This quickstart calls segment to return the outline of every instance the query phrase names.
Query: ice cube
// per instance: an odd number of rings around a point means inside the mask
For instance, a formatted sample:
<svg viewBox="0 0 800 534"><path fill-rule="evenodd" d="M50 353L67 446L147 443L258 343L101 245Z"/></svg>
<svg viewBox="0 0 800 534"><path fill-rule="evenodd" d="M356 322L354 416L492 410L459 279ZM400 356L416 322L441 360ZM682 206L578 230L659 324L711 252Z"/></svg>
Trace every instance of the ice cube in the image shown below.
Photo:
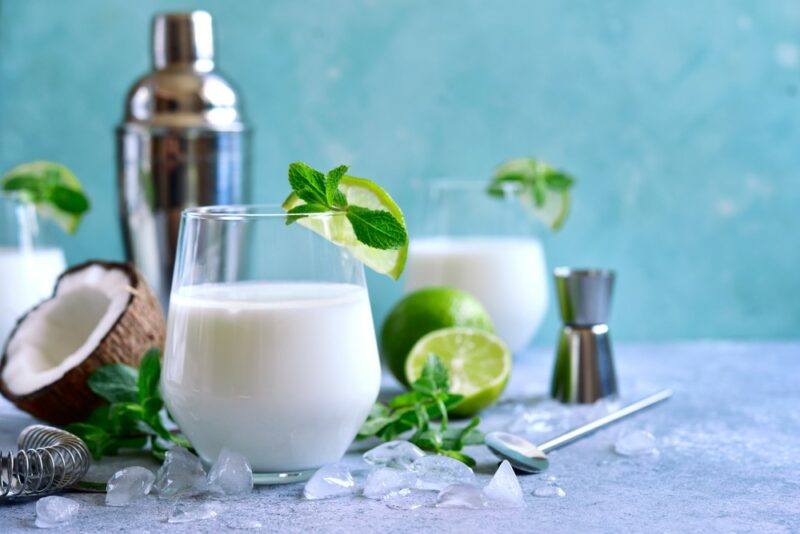
<svg viewBox="0 0 800 534"><path fill-rule="evenodd" d="M236 517L223 520L225 526L231 529L236 530L248 530L259 529L263 527L263 524L258 520Z"/></svg>
<svg viewBox="0 0 800 534"><path fill-rule="evenodd" d="M77 513L80 506L78 502L71 499L58 496L50 496L39 499L36 503L35 508L36 516L35 525L40 528L50 528L65 525L73 519Z"/></svg>
<svg viewBox="0 0 800 534"><path fill-rule="evenodd" d="M149 493L155 480L155 475L149 470L140 466L131 466L123 469L115 473L109 480L107 484L106 497L105 501L107 506L124 506L142 499Z"/></svg>
<svg viewBox="0 0 800 534"><path fill-rule="evenodd" d="M392 492L415 487L416 475L411 471L396 469L388 467L380 467L371 471L368 475L364 483L363 493L365 497L372 499L379 499Z"/></svg>
<svg viewBox="0 0 800 534"><path fill-rule="evenodd" d="M462 508L479 509L484 507L485 503L485 499L484 495L480 489L470 484L455 484L446 487L438 494L436 508Z"/></svg>
<svg viewBox="0 0 800 534"><path fill-rule="evenodd" d="M224 509L222 503L218 501L183 501L179 500L175 504L168 519L168 523L185 523L216 518Z"/></svg>
<svg viewBox="0 0 800 534"><path fill-rule="evenodd" d="M244 495L251 492L253 488L253 477L252 470L246 458L242 455L223 447L208 475L208 487L211 492L220 495L237 496Z"/></svg>
<svg viewBox="0 0 800 534"><path fill-rule="evenodd" d="M525 506L523 494L522 490L516 475L511 465L507 460L503 460L489 483L484 487L483 492L488 501L494 505L511 508L519 508Z"/></svg>
<svg viewBox="0 0 800 534"><path fill-rule="evenodd" d="M401 490L392 492L388 494L381 499L382 503L391 508L401 510L413 510L424 507L432 507L435 503L437 494L429 491L423 491L406 488Z"/></svg>
<svg viewBox="0 0 800 534"><path fill-rule="evenodd" d="M401 440L396 440L384 443L364 453L363 458L366 463L377 466L381 466L408 469L415 460L426 455L419 447L407 441Z"/></svg>
<svg viewBox="0 0 800 534"><path fill-rule="evenodd" d="M311 500L322 499L336 497L353 493L355 490L355 482L352 475L346 465L339 463L335 463L323 467L316 471L313 476L309 479L304 488L304 498Z"/></svg>
<svg viewBox="0 0 800 534"><path fill-rule="evenodd" d="M206 473L199 458L182 447L178 446L166 452L166 457L164 462L157 472L154 486L160 497L167 498L182 495L190 495L202 493L207 490Z"/></svg>
<svg viewBox="0 0 800 534"><path fill-rule="evenodd" d="M473 482L475 477L472 469L461 462L450 457L438 455L430 455L419 458L413 462L411 469L417 476L417 482L416 486L418 489L439 491L450 485L457 484L468 484Z"/></svg>
<svg viewBox="0 0 800 534"><path fill-rule="evenodd" d="M614 445L614 449L617 454L623 456L635 456L654 455L659 453L656 447L656 438L649 432L642 429L622 434L616 441Z"/></svg>
<svg viewBox="0 0 800 534"><path fill-rule="evenodd" d="M532 493L535 497L550 498L557 498L564 497L566 494L565 490L558 485L556 478L552 476L549 476L544 479L544 485L536 488Z"/></svg>

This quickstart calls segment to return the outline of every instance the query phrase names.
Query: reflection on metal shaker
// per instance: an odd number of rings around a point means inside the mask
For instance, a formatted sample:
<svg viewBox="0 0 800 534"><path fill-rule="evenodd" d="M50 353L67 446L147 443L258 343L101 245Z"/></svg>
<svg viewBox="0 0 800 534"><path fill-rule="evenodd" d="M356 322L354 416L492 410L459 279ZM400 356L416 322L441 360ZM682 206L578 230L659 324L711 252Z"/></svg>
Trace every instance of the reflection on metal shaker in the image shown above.
<svg viewBox="0 0 800 534"><path fill-rule="evenodd" d="M153 21L153 70L134 84L126 98L124 122L117 128L117 165L120 213L127 258L135 264L155 290L165 308L168 303L181 211L189 206L246 203L249 199L249 129L244 119L240 98L232 85L215 70L213 37L211 16L202 10L186 13L169 13L156 15Z"/></svg>

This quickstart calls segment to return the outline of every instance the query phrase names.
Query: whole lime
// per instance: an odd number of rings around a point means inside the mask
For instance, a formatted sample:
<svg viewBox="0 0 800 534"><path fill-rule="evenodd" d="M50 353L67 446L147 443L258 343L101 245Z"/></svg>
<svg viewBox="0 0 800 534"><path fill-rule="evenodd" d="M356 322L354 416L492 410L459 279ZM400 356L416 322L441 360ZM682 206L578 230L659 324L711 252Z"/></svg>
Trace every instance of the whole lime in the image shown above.
<svg viewBox="0 0 800 534"><path fill-rule="evenodd" d="M490 316L481 303L469 293L452 287L430 287L420 289L407 295L394 306L384 321L380 336L381 351L390 371L398 380L407 385L405 363L410 351L417 341L430 332L443 328L458 326L482 329L490 332L494 331Z"/></svg>

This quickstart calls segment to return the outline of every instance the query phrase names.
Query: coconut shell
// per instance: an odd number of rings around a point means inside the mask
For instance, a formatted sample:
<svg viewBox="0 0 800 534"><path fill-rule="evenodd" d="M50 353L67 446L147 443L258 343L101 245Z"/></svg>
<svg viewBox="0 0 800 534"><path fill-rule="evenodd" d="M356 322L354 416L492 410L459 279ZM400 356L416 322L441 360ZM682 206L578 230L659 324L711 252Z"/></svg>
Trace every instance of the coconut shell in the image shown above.
<svg viewBox="0 0 800 534"><path fill-rule="evenodd" d="M51 300L55 298L61 279L93 265L98 265L108 270L115 269L122 270L130 281L130 296L124 311L91 354L79 364L68 371L57 381L25 395L14 395L2 378L2 373L7 361L7 340L0 363L0 393L20 409L44 421L59 425L85 420L94 409L107 402L89 389L87 382L89 377L98 367L119 362L137 368L144 353L151 348L163 349L165 337L165 323L163 311L157 298L140 273L129 263L106 262L94 260L71 267L59 276ZM12 339L19 327L31 313L39 307L41 303L21 317L7 339Z"/></svg>

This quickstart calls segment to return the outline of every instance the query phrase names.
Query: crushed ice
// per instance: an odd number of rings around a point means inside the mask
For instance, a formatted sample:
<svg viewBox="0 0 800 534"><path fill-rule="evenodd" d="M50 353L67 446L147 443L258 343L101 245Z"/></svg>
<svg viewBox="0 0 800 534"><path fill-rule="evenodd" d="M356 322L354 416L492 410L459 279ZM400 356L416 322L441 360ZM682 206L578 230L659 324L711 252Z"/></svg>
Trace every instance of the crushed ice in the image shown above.
<svg viewBox="0 0 800 534"><path fill-rule="evenodd" d="M199 521L215 518L225 509L221 502L212 500L204 501L187 501L177 500L168 519L168 523L185 523Z"/></svg>
<svg viewBox="0 0 800 534"><path fill-rule="evenodd" d="M412 463L411 469L417 476L416 488L426 490L441 490L450 485L457 484L468 484L473 482L475 478L474 473L471 468L459 461L446 456L436 455L431 455L419 458Z"/></svg>
<svg viewBox="0 0 800 534"><path fill-rule="evenodd" d="M167 451L164 462L157 472L154 487L161 498L168 498L183 495L195 495L205 492L208 488L205 471L200 459L186 449L178 446Z"/></svg>
<svg viewBox="0 0 800 534"><path fill-rule="evenodd" d="M550 498L558 498L566 496L565 490L558 485L556 477L549 476L544 479L544 484L536 488L532 493L535 497Z"/></svg>
<svg viewBox="0 0 800 534"><path fill-rule="evenodd" d="M246 458L242 455L224 447L220 452L218 458L209 471L207 481L209 491L217 495L234 496L241 496L250 493L253 488L253 475L252 470Z"/></svg>
<svg viewBox="0 0 800 534"><path fill-rule="evenodd" d="M486 503L485 494L477 487L470 484L453 484L445 488L438 493L436 508L462 508L479 509L484 507Z"/></svg>
<svg viewBox="0 0 800 534"><path fill-rule="evenodd" d="M394 440L382 444L368 451L363 454L363 460L370 465L407 469L411 466L414 461L426 455L419 447L405 440Z"/></svg>
<svg viewBox="0 0 800 534"><path fill-rule="evenodd" d="M142 499L149 493L155 480L155 475L149 470L140 466L131 466L123 469L117 472L108 480L105 501L107 506L124 506L133 503Z"/></svg>
<svg viewBox="0 0 800 534"><path fill-rule="evenodd" d="M311 500L331 498L351 494L355 491L355 482L353 477L347 466L342 463L337 463L324 466L315 472L305 485L303 494L305 498Z"/></svg>
<svg viewBox="0 0 800 534"><path fill-rule="evenodd" d="M380 467L373 470L368 474L364 483L363 495L368 498L373 499L380 499L393 492L416 487L417 478L416 474L412 471L397 469L389 467Z"/></svg>
<svg viewBox="0 0 800 534"><path fill-rule="evenodd" d="M618 455L630 457L635 456L658 455L657 442L652 433L644 430L637 430L624 433L615 441L614 450Z"/></svg>
<svg viewBox="0 0 800 534"><path fill-rule="evenodd" d="M522 489L513 468L507 460L503 460L491 480L483 490L483 493L488 501L494 506L513 508L519 508L525 506Z"/></svg>
<svg viewBox="0 0 800 534"><path fill-rule="evenodd" d="M40 499L36 502L35 509L36 515L35 526L39 528L51 528L65 525L71 521L76 515L81 505L76 501L68 498L57 496L48 496Z"/></svg>

